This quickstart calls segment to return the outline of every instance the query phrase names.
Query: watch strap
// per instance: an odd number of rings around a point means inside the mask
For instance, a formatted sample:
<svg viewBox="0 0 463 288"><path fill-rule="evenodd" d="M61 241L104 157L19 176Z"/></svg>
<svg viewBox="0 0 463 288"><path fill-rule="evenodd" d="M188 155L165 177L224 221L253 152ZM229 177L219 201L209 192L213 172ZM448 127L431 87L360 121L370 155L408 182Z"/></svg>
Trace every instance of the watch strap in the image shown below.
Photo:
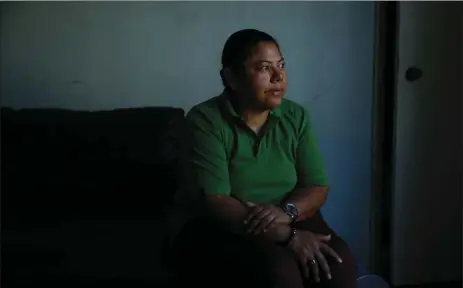
<svg viewBox="0 0 463 288"><path fill-rule="evenodd" d="M295 237L297 233L296 229L292 227L291 226L291 230L289 235L287 239L287 240L282 243L282 246L288 246L292 241Z"/></svg>

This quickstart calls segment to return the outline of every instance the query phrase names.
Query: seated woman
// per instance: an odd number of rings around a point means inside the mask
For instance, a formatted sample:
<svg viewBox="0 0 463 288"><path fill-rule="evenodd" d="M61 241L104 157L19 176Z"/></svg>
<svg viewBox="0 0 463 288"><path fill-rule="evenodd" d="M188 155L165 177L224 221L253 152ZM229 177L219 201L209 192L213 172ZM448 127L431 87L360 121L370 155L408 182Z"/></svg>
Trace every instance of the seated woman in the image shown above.
<svg viewBox="0 0 463 288"><path fill-rule="evenodd" d="M318 149L308 113L303 107L289 100L283 99L287 84L284 59L277 41L269 35L257 30L247 29L236 32L229 37L223 50L221 75L225 88L223 93L192 108L187 117L192 138L187 159L188 172L193 181L187 182L191 191L198 189L203 193L202 210L185 225L174 243L176 262L186 284L197 284L208 287L282 287L286 288L323 287L349 288L355 286L355 263L346 243L329 228L319 211L327 198L328 183L321 155Z"/></svg>

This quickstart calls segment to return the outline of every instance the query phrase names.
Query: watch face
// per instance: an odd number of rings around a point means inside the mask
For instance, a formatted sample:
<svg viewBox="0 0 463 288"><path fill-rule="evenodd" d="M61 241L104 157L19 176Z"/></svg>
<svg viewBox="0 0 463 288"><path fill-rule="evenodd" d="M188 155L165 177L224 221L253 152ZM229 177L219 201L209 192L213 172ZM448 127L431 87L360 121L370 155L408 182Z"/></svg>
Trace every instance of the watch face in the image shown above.
<svg viewBox="0 0 463 288"><path fill-rule="evenodd" d="M298 216L298 210L296 206L293 204L289 203L285 205L285 209L288 210L286 211L296 217Z"/></svg>

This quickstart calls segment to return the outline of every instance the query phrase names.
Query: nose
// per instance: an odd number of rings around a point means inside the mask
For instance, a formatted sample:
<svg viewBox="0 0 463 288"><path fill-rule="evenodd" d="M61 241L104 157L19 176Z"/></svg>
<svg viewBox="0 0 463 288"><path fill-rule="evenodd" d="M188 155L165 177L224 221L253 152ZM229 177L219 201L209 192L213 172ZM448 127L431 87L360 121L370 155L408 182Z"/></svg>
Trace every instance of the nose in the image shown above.
<svg viewBox="0 0 463 288"><path fill-rule="evenodd" d="M277 68L273 68L272 70L272 74L271 81L273 83L281 82L282 81L284 76L283 71Z"/></svg>

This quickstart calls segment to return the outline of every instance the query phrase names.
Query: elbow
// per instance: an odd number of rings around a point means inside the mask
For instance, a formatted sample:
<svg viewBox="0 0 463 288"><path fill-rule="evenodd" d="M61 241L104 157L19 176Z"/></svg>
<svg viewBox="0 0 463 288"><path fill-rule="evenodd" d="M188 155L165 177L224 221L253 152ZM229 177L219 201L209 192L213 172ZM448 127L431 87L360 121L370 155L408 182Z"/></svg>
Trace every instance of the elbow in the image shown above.
<svg viewBox="0 0 463 288"><path fill-rule="evenodd" d="M329 187L327 186L323 186L325 187L321 187L322 192L324 199L325 202L328 198L329 191Z"/></svg>
<svg viewBox="0 0 463 288"><path fill-rule="evenodd" d="M328 186L322 186L324 187L320 187L320 192L322 196L323 202L324 204L327 199L328 201L328 194L330 193L328 193L330 189Z"/></svg>
<svg viewBox="0 0 463 288"><path fill-rule="evenodd" d="M316 194L319 196L317 198L319 199L320 205L322 205L327 201L328 197L329 187L327 186L315 186L314 188L313 186L311 190L315 192L316 190Z"/></svg>

